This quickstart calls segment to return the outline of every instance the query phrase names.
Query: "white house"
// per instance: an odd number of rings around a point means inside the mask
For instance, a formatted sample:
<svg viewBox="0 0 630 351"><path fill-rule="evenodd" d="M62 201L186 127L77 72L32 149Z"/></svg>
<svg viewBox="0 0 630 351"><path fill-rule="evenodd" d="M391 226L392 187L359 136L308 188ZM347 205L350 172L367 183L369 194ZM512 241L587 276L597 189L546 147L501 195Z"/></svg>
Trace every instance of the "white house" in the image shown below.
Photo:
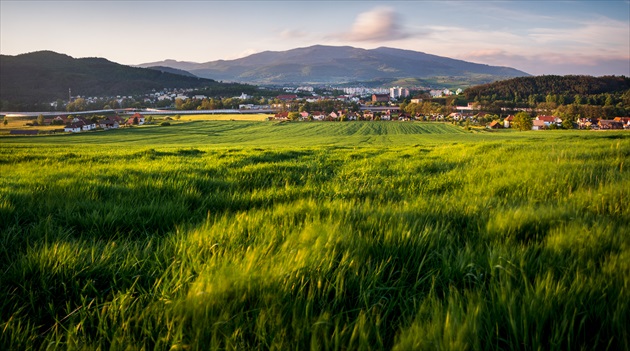
<svg viewBox="0 0 630 351"><path fill-rule="evenodd" d="M65 127L64 128L64 132L78 133L81 132L82 128L82 125L78 123L72 123L74 124L70 124Z"/></svg>
<svg viewBox="0 0 630 351"><path fill-rule="evenodd" d="M99 121L99 126L103 129L112 129L119 128L119 124L117 121L109 119L107 119Z"/></svg>

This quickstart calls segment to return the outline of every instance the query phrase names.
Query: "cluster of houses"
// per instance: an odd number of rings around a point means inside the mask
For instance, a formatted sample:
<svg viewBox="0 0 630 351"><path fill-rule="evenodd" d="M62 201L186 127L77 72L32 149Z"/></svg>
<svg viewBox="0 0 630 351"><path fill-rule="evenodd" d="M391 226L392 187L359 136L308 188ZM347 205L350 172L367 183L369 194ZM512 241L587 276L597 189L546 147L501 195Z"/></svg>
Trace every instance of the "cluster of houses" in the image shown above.
<svg viewBox="0 0 630 351"><path fill-rule="evenodd" d="M578 120L578 124L580 129L598 129L602 130L617 129L630 129L630 117L615 117L614 119L610 120L591 118L582 118Z"/></svg>
<svg viewBox="0 0 630 351"><path fill-rule="evenodd" d="M374 112L367 110L361 112L345 111L338 110L340 111L334 111L327 113L321 111L305 112L300 112L296 120L303 121L307 120L320 121L338 121L342 119L349 121L367 121L376 119L385 121L396 120L407 121L412 120L411 116L405 113L397 113L392 110L386 110L381 113L374 114ZM283 121L289 120L289 112L280 112L267 118L268 120Z"/></svg>
<svg viewBox="0 0 630 351"><path fill-rule="evenodd" d="M64 132L76 133L94 130L98 128L105 130L112 129L116 129L122 126L139 125L143 125L145 122L145 117L138 113L136 113L125 121L120 116L114 116L99 120L95 122L80 116L74 117L64 128ZM59 119L63 117L55 117Z"/></svg>
<svg viewBox="0 0 630 351"><path fill-rule="evenodd" d="M602 130L619 129L630 129L630 117L616 117L611 120L592 118L582 118L578 119L575 125L578 129L598 129ZM563 121L560 117L542 115L536 117L532 122L532 130L538 130L551 129L553 124L556 127L561 127ZM493 129L504 128L510 128L514 119L514 115L510 115L504 119L502 124L500 121L492 121L487 127Z"/></svg>
<svg viewBox="0 0 630 351"><path fill-rule="evenodd" d="M334 111L327 113L321 111L303 112L299 112L296 120L303 121L307 120L320 121L338 121L343 119L349 121L364 120L368 121L373 120L392 121L390 120L405 121L417 120L430 121L463 121L468 119L474 122L477 117L485 117L486 113L480 113L474 116L470 116L455 112L447 116L436 114L424 116L417 115L413 116L401 111L391 110L388 109L377 113L367 110L359 112L343 111ZM610 120L591 118L581 118L574 124L574 128L583 129L598 129L602 130L617 129L630 129L630 117L616 117ZM539 115L532 122L532 130L544 130L562 126L563 119L553 116ZM488 124L487 128L494 129L511 128L514 120L514 116L510 115L501 121L495 120ZM267 120L280 121L286 121L290 120L290 112L278 112L273 116L269 116Z"/></svg>

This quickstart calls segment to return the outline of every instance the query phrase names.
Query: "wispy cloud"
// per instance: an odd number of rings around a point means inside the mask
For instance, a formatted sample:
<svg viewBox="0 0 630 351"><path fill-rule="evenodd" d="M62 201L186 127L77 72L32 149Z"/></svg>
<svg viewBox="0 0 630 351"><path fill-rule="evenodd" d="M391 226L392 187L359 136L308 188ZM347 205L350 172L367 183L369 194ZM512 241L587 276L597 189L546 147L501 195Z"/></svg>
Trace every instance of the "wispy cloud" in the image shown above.
<svg viewBox="0 0 630 351"><path fill-rule="evenodd" d="M350 32L342 34L341 37L346 40L358 42L370 42L391 41L403 39L411 37L412 33L406 31L401 24L400 18L393 8L387 7L377 7L369 11L361 13L357 16Z"/></svg>
<svg viewBox="0 0 630 351"><path fill-rule="evenodd" d="M288 29L286 29L280 32L280 36L284 39L300 39L304 38L308 36L308 33L305 32L300 30Z"/></svg>

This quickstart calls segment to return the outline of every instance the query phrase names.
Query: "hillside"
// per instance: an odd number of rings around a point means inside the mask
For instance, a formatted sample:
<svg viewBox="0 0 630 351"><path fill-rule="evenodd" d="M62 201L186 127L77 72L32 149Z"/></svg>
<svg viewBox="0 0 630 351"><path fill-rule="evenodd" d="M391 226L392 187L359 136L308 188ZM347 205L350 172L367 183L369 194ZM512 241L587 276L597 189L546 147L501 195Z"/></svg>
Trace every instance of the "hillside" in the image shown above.
<svg viewBox="0 0 630 351"><path fill-rule="evenodd" d="M397 79L406 78L424 78L441 76L464 77L477 77L484 82L520 76L527 76L527 73L508 67L500 67L474 63L413 51L382 47L369 50L345 46L341 47L317 45L304 48L299 48L281 52L267 51L234 60L222 60L203 63L181 62L170 60L143 64L139 67L165 66L189 71L196 76L221 80L238 81L262 84L297 83L340 83L356 81L372 81L376 79L391 78Z"/></svg>
<svg viewBox="0 0 630 351"><path fill-rule="evenodd" d="M514 101L526 99L531 95L545 95L550 94L571 97L578 95L583 97L592 95L622 93L630 89L630 78L622 76L609 76L599 77L567 75L569 76L560 76L548 75L550 76L520 77L472 87L465 90L465 95L467 99L485 99Z"/></svg>
<svg viewBox="0 0 630 351"><path fill-rule="evenodd" d="M198 78L198 77L188 71L174 68L165 66L153 66L149 67L146 67L146 68L159 71L165 73L170 73L185 76Z"/></svg>
<svg viewBox="0 0 630 351"><path fill-rule="evenodd" d="M112 62L102 58L73 58L69 56L49 51L42 51L14 56L0 55L0 99L4 101L30 103L56 100L68 98L68 89L72 89L72 95L91 96L109 96L138 94L166 88L200 88L222 84L210 79L187 76L158 70L126 66Z"/></svg>

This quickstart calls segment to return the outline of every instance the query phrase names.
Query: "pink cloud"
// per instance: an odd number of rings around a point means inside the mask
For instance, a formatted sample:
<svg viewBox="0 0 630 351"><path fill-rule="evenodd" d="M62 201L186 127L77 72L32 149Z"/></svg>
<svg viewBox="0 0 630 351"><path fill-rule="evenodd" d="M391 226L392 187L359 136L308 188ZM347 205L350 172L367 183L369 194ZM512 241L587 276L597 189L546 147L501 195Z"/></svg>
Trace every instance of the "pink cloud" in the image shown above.
<svg viewBox="0 0 630 351"><path fill-rule="evenodd" d="M354 23L350 32L341 36L345 39L352 41L374 42L381 41L390 41L408 38L411 34L403 30L399 16L392 8L386 7L377 7L372 10L359 14Z"/></svg>

